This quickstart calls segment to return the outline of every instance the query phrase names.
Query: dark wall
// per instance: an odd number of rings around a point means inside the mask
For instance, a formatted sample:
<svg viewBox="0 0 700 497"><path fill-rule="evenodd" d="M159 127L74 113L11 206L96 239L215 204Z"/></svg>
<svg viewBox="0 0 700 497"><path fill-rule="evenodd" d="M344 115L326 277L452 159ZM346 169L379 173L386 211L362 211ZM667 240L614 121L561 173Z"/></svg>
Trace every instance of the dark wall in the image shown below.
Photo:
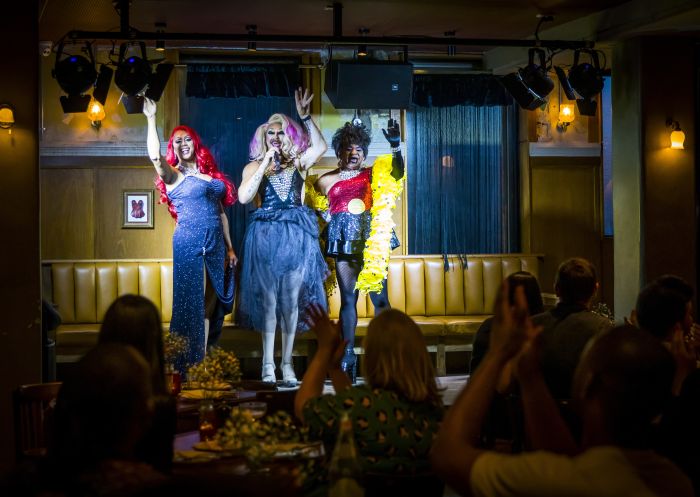
<svg viewBox="0 0 700 497"><path fill-rule="evenodd" d="M667 39L645 38L642 43L641 76L641 92L643 155L643 204L644 280L647 282L665 273L677 274L692 283L697 289L696 272L696 181L695 174L696 150L694 142L695 130L695 43L685 39ZM679 122L686 135L685 150L670 150L670 130L665 124L668 117Z"/></svg>
<svg viewBox="0 0 700 497"><path fill-rule="evenodd" d="M4 47L0 63L0 103L9 103L14 107L16 124L11 133L0 128L0 196L4 208L0 223L2 238L0 245L0 316L0 442L0 469L4 469L13 463L14 451L12 404L12 391L20 384L41 381L40 272L38 142L38 36L37 32L38 2L13 2L11 9L6 9L3 18L3 27L0 31L0 47Z"/></svg>

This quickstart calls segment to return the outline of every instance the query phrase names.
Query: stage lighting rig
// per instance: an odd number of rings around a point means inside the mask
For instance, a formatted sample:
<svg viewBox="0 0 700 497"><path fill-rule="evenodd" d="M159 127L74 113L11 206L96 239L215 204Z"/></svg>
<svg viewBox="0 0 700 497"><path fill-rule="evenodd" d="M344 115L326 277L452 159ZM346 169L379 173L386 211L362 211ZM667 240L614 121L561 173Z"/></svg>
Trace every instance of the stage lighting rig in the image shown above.
<svg viewBox="0 0 700 497"><path fill-rule="evenodd" d="M155 74L152 70L152 65L147 56L145 42L136 42L140 49L141 56L133 55L127 56L128 48L135 42L126 42L121 45L115 78L115 84L124 94L122 101L128 114L134 114L142 112L144 95L155 101L159 100L174 66L172 64L162 63L157 65Z"/></svg>
<svg viewBox="0 0 700 497"><path fill-rule="evenodd" d="M58 45L55 64L52 74L61 88L68 95L59 97L64 113L77 113L86 111L92 96L84 94L95 85L97 75L92 48L89 43L85 41L84 52L88 54L89 59L81 55L70 54L63 58L63 42Z"/></svg>
<svg viewBox="0 0 700 497"><path fill-rule="evenodd" d="M533 110L542 105L546 102L545 98L554 89L554 83L547 74L546 60L544 50L536 48L528 50L528 65L524 68L520 68L514 73L509 74L503 77L500 81L521 107L527 110ZM539 64L535 63L535 56L539 57Z"/></svg>

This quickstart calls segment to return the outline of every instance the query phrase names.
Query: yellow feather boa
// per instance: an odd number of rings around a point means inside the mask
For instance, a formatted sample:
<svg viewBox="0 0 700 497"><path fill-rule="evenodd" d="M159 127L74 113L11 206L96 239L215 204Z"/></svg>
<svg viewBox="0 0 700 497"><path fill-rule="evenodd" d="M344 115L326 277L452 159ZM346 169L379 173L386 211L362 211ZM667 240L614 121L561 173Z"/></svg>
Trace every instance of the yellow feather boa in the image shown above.
<svg viewBox="0 0 700 497"><path fill-rule="evenodd" d="M305 194L304 203L311 208L321 213L325 213L329 208L329 202L327 197L323 195L314 187L319 175L307 175L305 183ZM336 287L336 276L335 259L328 257L325 258L329 270L329 274L324 282L324 288L328 299L330 299ZM320 234L327 223L322 216L317 216ZM319 241L322 255L325 254L325 243L322 237Z"/></svg>
<svg viewBox="0 0 700 497"><path fill-rule="evenodd" d="M392 231L395 225L392 216L396 201L402 190L403 184L402 180L396 180L391 176L392 166L392 154L386 154L377 157L373 166L371 187L372 191L372 198L370 235L365 244L363 255L363 268L360 273L355 288L364 292L379 292L382 288L382 281L387 278L390 252Z"/></svg>
<svg viewBox="0 0 700 497"><path fill-rule="evenodd" d="M387 278L390 252L392 231L395 225L392 217L396 202L403 188L403 181L394 179L391 174L392 168L392 154L379 155L373 165L371 186L372 196L370 235L366 241L363 253L363 268L358 277L355 288L363 292L379 292L382 288L382 281ZM319 212L326 212L329 207L328 199L313 187L313 180L307 179L307 183L305 203ZM326 281L326 290L329 296L335 285L335 268L329 266L333 274Z"/></svg>

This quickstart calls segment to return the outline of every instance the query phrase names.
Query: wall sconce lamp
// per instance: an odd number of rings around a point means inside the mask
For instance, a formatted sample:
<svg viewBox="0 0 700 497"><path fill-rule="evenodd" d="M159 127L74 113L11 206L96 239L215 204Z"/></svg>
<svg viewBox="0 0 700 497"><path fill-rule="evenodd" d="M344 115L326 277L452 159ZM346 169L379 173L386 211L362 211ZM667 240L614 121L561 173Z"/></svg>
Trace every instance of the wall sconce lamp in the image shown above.
<svg viewBox="0 0 700 497"><path fill-rule="evenodd" d="M671 143L670 148L673 149L684 149L685 133L681 129L678 121L674 121L670 118L666 120L666 126L672 129L670 136Z"/></svg>
<svg viewBox="0 0 700 497"><path fill-rule="evenodd" d="M11 134L11 130L15 123L14 113L14 109L8 104L0 104L0 128L4 129L8 129L8 134Z"/></svg>
<svg viewBox="0 0 700 497"><path fill-rule="evenodd" d="M574 104L560 104L558 117L557 128L560 132L565 132L570 124L575 118L574 108Z"/></svg>
<svg viewBox="0 0 700 497"><path fill-rule="evenodd" d="M92 127L99 131L101 125L101 121L105 118L105 111L103 105L97 100L93 98L88 108L88 117L91 121Z"/></svg>

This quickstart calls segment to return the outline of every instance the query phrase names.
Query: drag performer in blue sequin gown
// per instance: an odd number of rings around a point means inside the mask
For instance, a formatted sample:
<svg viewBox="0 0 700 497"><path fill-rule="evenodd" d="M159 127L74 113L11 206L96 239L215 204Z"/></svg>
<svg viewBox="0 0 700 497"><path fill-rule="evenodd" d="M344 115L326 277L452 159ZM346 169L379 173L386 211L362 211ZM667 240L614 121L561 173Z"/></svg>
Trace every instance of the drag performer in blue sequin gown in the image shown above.
<svg viewBox="0 0 700 497"><path fill-rule="evenodd" d="M313 96L299 89L295 93L297 111L306 131L284 114L275 114L257 129L250 145L250 162L243 171L243 179L239 189L239 201L246 204L257 198L258 208L251 213L243 244L239 299L239 318L242 325L261 332L263 349L262 381L276 382L274 355L275 334L277 329L281 330L282 352L281 368L284 386L295 386L297 382L292 360L295 333L306 331L308 325L303 314L312 302L327 308L324 281L327 274L327 267L320 250L316 216L310 208L302 205L303 185L302 172L313 165L326 151L327 145L309 113L309 106Z"/></svg>
<svg viewBox="0 0 700 497"><path fill-rule="evenodd" d="M162 164L155 120L156 104L145 98L144 111L148 121L148 152L158 175L156 185L161 193L161 200L167 204L170 212L177 222L173 238L173 305L170 329L172 333L187 337L189 342L188 353L175 365L182 373L186 367L202 361L207 347L215 344L220 335L224 316L231 311L234 297L234 269L237 259L231 243L227 218L222 208L235 202L236 194L234 186L218 169L210 153L193 130L185 126L175 127L169 141L166 158L167 165Z"/></svg>

